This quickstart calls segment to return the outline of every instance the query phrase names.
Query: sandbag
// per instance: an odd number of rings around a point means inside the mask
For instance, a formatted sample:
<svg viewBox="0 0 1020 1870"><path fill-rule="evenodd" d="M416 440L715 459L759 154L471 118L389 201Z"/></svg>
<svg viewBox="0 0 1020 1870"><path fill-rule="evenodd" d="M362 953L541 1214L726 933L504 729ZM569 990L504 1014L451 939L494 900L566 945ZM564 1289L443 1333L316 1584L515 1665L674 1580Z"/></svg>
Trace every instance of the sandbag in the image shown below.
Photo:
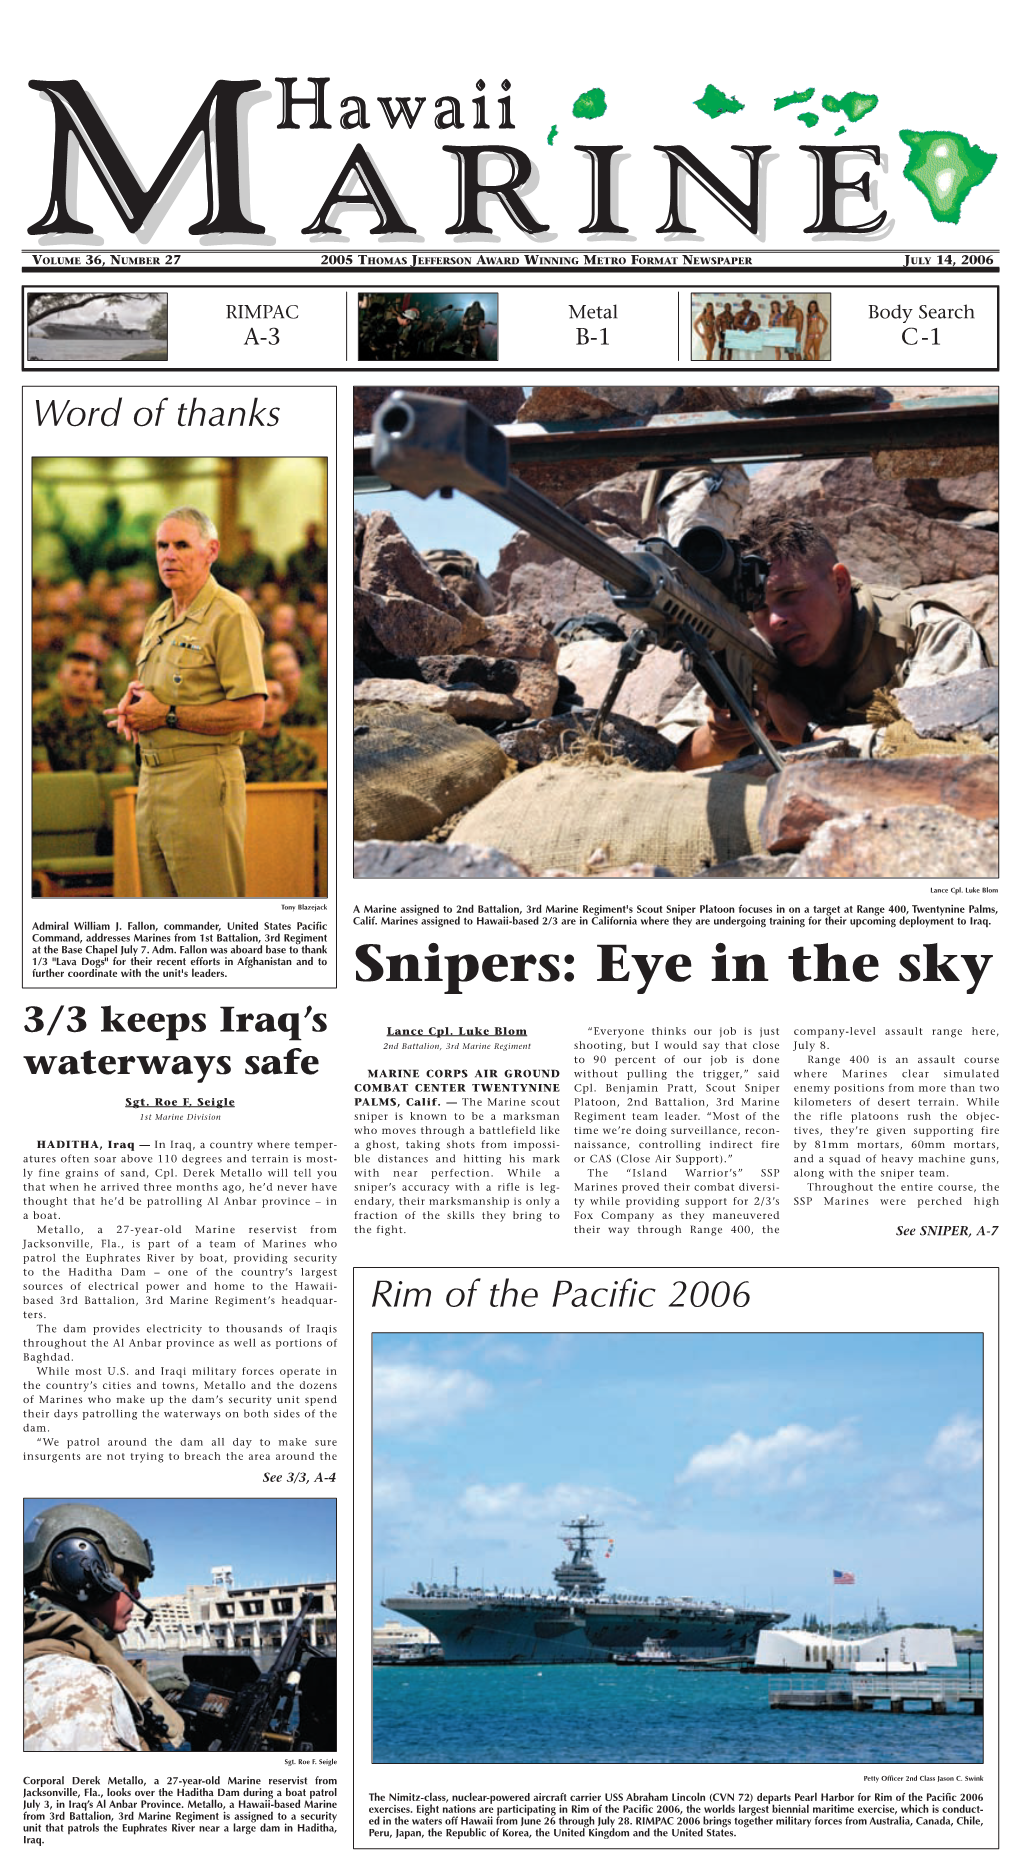
<svg viewBox="0 0 1020 1870"><path fill-rule="evenodd" d="M354 839L404 840L422 837L454 813L479 800L503 779L510 764L494 740L482 731L421 709L383 704L355 708L354 767Z"/></svg>
<svg viewBox="0 0 1020 1870"><path fill-rule="evenodd" d="M599 861L613 866L639 862L661 865L677 876L694 876L704 867L762 851L758 823L768 782L763 777L719 768L688 774L639 772L627 766L551 761L511 778L464 816L449 842L482 844L503 851L537 873L551 868L584 873L595 850L605 854Z"/></svg>

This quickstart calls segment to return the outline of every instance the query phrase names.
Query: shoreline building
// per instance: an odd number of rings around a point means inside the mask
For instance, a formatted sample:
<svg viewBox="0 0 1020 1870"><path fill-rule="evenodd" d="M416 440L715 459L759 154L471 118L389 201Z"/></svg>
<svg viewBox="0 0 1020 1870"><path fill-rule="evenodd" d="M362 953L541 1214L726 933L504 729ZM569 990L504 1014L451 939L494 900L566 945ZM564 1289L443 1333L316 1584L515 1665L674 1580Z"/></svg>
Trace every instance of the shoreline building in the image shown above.
<svg viewBox="0 0 1020 1870"><path fill-rule="evenodd" d="M184 1593L146 1597L144 1601L154 1617L147 1629L141 1611L135 1610L124 1636L129 1645L143 1647L268 1650L281 1648L306 1596L312 1598L305 1626L310 1643L323 1649L337 1648L336 1580L242 1586L234 1584L231 1567L216 1567L211 1585L189 1585Z"/></svg>

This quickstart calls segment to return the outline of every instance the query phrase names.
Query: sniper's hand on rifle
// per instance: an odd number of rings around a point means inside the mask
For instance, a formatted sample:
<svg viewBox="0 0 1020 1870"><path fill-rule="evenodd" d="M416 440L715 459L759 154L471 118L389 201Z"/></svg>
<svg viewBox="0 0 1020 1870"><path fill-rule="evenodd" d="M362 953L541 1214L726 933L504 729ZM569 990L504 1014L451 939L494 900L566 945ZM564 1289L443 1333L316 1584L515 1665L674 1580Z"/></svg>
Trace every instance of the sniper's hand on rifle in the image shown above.
<svg viewBox="0 0 1020 1870"><path fill-rule="evenodd" d="M709 720L695 730L679 749L676 769L685 772L718 765L734 759L753 749L746 727L732 712L709 701ZM805 737L818 737L813 730L809 736L810 716L806 706L777 689L765 690L759 683L754 711L757 720L765 733L776 743L794 746L803 744Z"/></svg>

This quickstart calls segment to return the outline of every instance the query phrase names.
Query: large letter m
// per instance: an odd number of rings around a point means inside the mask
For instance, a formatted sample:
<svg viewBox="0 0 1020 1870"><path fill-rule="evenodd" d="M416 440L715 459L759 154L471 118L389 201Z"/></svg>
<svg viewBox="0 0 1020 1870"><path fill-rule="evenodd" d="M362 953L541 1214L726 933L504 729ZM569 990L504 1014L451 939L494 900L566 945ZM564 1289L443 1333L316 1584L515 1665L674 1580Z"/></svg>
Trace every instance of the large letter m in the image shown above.
<svg viewBox="0 0 1020 1870"><path fill-rule="evenodd" d="M51 196L44 217L29 227L28 233L92 233L91 226L74 218L67 206L69 138L76 138L128 230L136 233L164 192L198 136L204 145L207 196L207 215L189 228L190 233L263 233L265 228L248 220L241 209L237 117L239 97L258 88L258 81L216 81L148 191L143 187L82 85L77 81L29 81L30 88L45 92L53 106L55 116Z"/></svg>

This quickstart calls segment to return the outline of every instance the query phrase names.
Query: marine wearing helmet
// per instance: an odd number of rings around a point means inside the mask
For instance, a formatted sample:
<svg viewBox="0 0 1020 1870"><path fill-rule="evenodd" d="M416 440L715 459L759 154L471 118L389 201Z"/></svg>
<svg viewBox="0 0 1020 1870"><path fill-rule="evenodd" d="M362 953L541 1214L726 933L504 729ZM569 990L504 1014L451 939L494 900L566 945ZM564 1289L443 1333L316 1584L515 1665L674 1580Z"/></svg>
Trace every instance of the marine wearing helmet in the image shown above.
<svg viewBox="0 0 1020 1870"><path fill-rule="evenodd" d="M25 1749L29 1751L147 1751L179 1746L184 1730L182 1719L149 1685L145 1662L131 1663L124 1656L120 1640L136 1605L142 1609L146 1624L152 1620L139 1595L140 1586L154 1574L152 1546L132 1526L102 1506L64 1502L44 1510L26 1527L24 1554Z"/></svg>

